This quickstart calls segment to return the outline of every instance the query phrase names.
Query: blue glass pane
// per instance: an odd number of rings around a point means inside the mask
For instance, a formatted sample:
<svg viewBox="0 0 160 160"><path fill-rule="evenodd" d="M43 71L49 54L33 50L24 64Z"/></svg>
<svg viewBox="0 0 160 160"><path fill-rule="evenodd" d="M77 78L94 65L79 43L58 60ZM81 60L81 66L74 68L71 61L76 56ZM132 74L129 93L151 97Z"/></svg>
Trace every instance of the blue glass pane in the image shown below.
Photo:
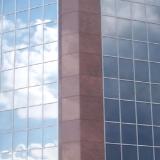
<svg viewBox="0 0 160 160"><path fill-rule="evenodd" d="M119 121L120 120L120 116L118 115L120 115L119 110L119 101L117 100L105 99L105 117L106 121Z"/></svg>
<svg viewBox="0 0 160 160"><path fill-rule="evenodd" d="M120 124L116 123L105 123L105 128L106 138L106 142L115 143L119 143L120 141Z"/></svg>

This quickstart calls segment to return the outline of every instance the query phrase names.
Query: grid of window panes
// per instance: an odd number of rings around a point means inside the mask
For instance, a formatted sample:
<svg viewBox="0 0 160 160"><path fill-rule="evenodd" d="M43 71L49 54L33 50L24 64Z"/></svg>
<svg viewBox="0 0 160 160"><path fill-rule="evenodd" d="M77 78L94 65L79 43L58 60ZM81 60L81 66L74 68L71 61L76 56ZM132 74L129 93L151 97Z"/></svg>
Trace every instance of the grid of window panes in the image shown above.
<svg viewBox="0 0 160 160"><path fill-rule="evenodd" d="M58 93L58 45L57 6L57 0L0 0L0 160L57 160L58 158Z"/></svg>
<svg viewBox="0 0 160 160"><path fill-rule="evenodd" d="M103 58L104 88L105 121L106 160L160 160L160 0L102 0L102 14Z"/></svg>

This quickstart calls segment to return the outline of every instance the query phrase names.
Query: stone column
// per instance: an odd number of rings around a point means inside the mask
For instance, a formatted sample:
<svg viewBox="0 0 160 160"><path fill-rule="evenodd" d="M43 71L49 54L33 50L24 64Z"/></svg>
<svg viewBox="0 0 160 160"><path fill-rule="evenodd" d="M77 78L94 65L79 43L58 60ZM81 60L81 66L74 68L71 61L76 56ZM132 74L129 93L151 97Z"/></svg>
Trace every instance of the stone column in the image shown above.
<svg viewBox="0 0 160 160"><path fill-rule="evenodd" d="M59 12L60 16L60 43L59 41L60 49L60 67L59 65L60 85L59 128L60 135L59 136L59 160L104 160L104 128L103 105L102 75L102 62L101 39L101 25L100 4L100 0L60 0L60 8Z"/></svg>

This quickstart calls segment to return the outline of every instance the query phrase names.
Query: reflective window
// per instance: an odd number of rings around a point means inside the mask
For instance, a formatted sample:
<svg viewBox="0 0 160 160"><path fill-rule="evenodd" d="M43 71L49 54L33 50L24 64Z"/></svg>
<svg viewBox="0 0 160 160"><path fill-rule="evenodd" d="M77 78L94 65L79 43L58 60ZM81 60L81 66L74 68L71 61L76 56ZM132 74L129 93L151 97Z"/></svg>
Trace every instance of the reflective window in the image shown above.
<svg viewBox="0 0 160 160"><path fill-rule="evenodd" d="M146 126L138 126L138 143L141 145L147 145L152 146L153 142L152 141L152 127Z"/></svg>
<svg viewBox="0 0 160 160"><path fill-rule="evenodd" d="M32 7L41 6L43 4L43 0L30 0L30 6Z"/></svg>
<svg viewBox="0 0 160 160"><path fill-rule="evenodd" d="M149 24L148 28L149 26L148 30L149 29L148 31L149 39L150 42L160 42L160 26L155 24Z"/></svg>
<svg viewBox="0 0 160 160"><path fill-rule="evenodd" d="M29 30L27 29L20 29L22 30L18 30L16 33L16 47L17 49L22 48L24 48L28 46L29 40Z"/></svg>
<svg viewBox="0 0 160 160"><path fill-rule="evenodd" d="M53 125L51 124L57 125L58 113L58 103L54 103L50 104L47 104L43 106L43 125L46 126Z"/></svg>
<svg viewBox="0 0 160 160"><path fill-rule="evenodd" d="M43 25L37 25L30 28L30 46L33 46L38 45L43 43Z"/></svg>
<svg viewBox="0 0 160 160"><path fill-rule="evenodd" d="M132 42L127 40L119 40L119 55L120 57L131 58L133 57Z"/></svg>
<svg viewBox="0 0 160 160"><path fill-rule="evenodd" d="M153 84L151 85L152 95L152 101L155 102L160 103L160 95L159 97L160 91L160 85L158 84Z"/></svg>
<svg viewBox="0 0 160 160"><path fill-rule="evenodd" d="M34 129L36 130L31 130L29 131L28 140L28 148L30 149L37 148L41 148L42 146L42 129Z"/></svg>
<svg viewBox="0 0 160 160"><path fill-rule="evenodd" d="M145 147L141 146L140 148L139 146L139 159L142 160L153 160L154 159L153 156L153 148L151 147Z"/></svg>
<svg viewBox="0 0 160 160"><path fill-rule="evenodd" d="M138 122L136 123L141 124L151 124L152 123L151 120L151 105L148 103L142 103L138 102L136 103L137 109L137 120Z"/></svg>
<svg viewBox="0 0 160 160"><path fill-rule="evenodd" d="M46 22L53 21L57 22L57 8L56 4L52 3L54 4L48 5L47 4L44 8L44 18ZM53 12L54 9L55 12Z"/></svg>
<svg viewBox="0 0 160 160"><path fill-rule="evenodd" d="M105 79L104 86L105 84L104 89L104 96L107 97L118 98L118 80L114 79Z"/></svg>
<svg viewBox="0 0 160 160"><path fill-rule="evenodd" d="M27 132L16 132L13 137L13 149L16 151L26 150L27 148Z"/></svg>
<svg viewBox="0 0 160 160"><path fill-rule="evenodd" d="M138 40L146 41L147 39L147 37L146 24L142 22L136 21L134 21L133 24L133 39Z"/></svg>
<svg viewBox="0 0 160 160"><path fill-rule="evenodd" d="M17 12L16 17L16 27L19 28L23 28L28 26L28 11L24 11L20 12Z"/></svg>
<svg viewBox="0 0 160 160"><path fill-rule="evenodd" d="M120 101L121 111L121 120L122 122L131 123L135 123L136 121L135 106L135 102L131 101Z"/></svg>
<svg viewBox="0 0 160 160"><path fill-rule="evenodd" d="M58 138L58 133L57 126L53 126L55 127L49 127L44 129L43 142L44 147L48 147L55 146L58 144L58 140L57 142Z"/></svg>
<svg viewBox="0 0 160 160"><path fill-rule="evenodd" d="M15 88L17 89L18 88L22 88L27 87L28 79L28 68L26 67L22 68L19 68L15 70Z"/></svg>
<svg viewBox="0 0 160 160"><path fill-rule="evenodd" d="M149 84L146 83L136 82L136 99L139 101L145 101L149 102L150 100L150 88Z"/></svg>
<svg viewBox="0 0 160 160"><path fill-rule="evenodd" d="M117 27L118 29L118 35L121 37L127 38L131 38L132 37L132 33L131 22L127 20L124 20L120 19L119 18Z"/></svg>
<svg viewBox="0 0 160 160"><path fill-rule="evenodd" d="M116 160L114 159L118 160L121 160L121 150L120 145L108 144L106 146L106 159L111 160Z"/></svg>
<svg viewBox="0 0 160 160"><path fill-rule="evenodd" d="M4 112L0 112L0 120L1 124L0 127L0 132L5 132L11 129L12 129L12 111L2 111Z"/></svg>
<svg viewBox="0 0 160 160"><path fill-rule="evenodd" d="M0 143L1 141L0 146L0 153L7 152L11 152L12 148L12 134L7 134L9 133L5 134L0 134Z"/></svg>
<svg viewBox="0 0 160 160"><path fill-rule="evenodd" d="M155 44L151 44L150 42L149 47L149 57L151 61L153 61L160 62L160 45Z"/></svg>
<svg viewBox="0 0 160 160"><path fill-rule="evenodd" d="M108 55L115 56L117 55L117 40L112 38L106 37L104 37L103 42L103 49L104 55Z"/></svg>
<svg viewBox="0 0 160 160"><path fill-rule="evenodd" d="M120 96L123 100L124 99L134 100L134 83L130 81L122 81L121 79L120 84Z"/></svg>
<svg viewBox="0 0 160 160"><path fill-rule="evenodd" d="M29 111L28 115L29 121L29 127L32 128L38 128L42 126L42 106L38 106L34 107L29 107Z"/></svg>
<svg viewBox="0 0 160 160"><path fill-rule="evenodd" d="M140 81L145 81L143 82L147 81L148 83L149 79L149 71L148 62L138 61L133 62L135 63L135 80Z"/></svg>
<svg viewBox="0 0 160 160"><path fill-rule="evenodd" d="M8 33L4 33L2 37L2 48L3 52L13 50L14 48L15 40L14 42L15 33L13 32L6 32Z"/></svg>
<svg viewBox="0 0 160 160"><path fill-rule="evenodd" d="M43 68L42 64L38 64L40 65L33 65L29 67L29 84L30 86L41 85L42 83L42 76ZM52 69L51 67L50 69Z"/></svg>
<svg viewBox="0 0 160 160"><path fill-rule="evenodd" d="M43 14L43 7L41 7L37 8L31 9L30 14L30 24L33 25L39 24L43 22L42 20Z"/></svg>
<svg viewBox="0 0 160 160"><path fill-rule="evenodd" d="M16 0L16 8L18 11L28 9L28 2L29 4L28 0L22 0L24 1L20 0Z"/></svg>
<svg viewBox="0 0 160 160"><path fill-rule="evenodd" d="M155 148L155 160L158 160L160 156L160 148Z"/></svg>
<svg viewBox="0 0 160 160"><path fill-rule="evenodd" d="M103 14L115 15L115 0L102 0L102 8L101 9Z"/></svg>
<svg viewBox="0 0 160 160"><path fill-rule="evenodd" d="M28 160L34 159L38 160L42 159L46 159L58 160L58 60L58 0L0 0L0 77L0 160Z"/></svg>
<svg viewBox="0 0 160 160"><path fill-rule="evenodd" d="M147 17L149 21L154 22L160 22L160 18L159 20L160 16L160 10L159 12L160 8L159 6L147 6L146 10L147 12Z"/></svg>
<svg viewBox="0 0 160 160"><path fill-rule="evenodd" d="M103 61L104 65L104 73L105 71L104 76L107 77L111 77L115 78L118 77L118 62L117 58L109 57L104 57L104 63Z"/></svg>
<svg viewBox="0 0 160 160"><path fill-rule="evenodd" d="M119 61L119 75L121 79L133 79L134 76L133 71L133 60L129 60L120 58Z"/></svg>
<svg viewBox="0 0 160 160"><path fill-rule="evenodd" d="M102 21L103 25L102 26L102 30L104 35L116 36L116 19L111 17L104 17L106 16L102 17Z"/></svg>
<svg viewBox="0 0 160 160"><path fill-rule="evenodd" d="M58 158L58 152L57 147L52 147L54 148L45 148L43 151L43 155L44 159L51 160L57 160Z"/></svg>
<svg viewBox="0 0 160 160"><path fill-rule="evenodd" d="M137 147L135 146L124 145L122 146L123 160L129 160L127 159L133 160L137 160Z"/></svg>
<svg viewBox="0 0 160 160"><path fill-rule="evenodd" d="M3 3L3 12L4 14L13 13L15 10L15 0L4 0Z"/></svg>
<svg viewBox="0 0 160 160"><path fill-rule="evenodd" d="M137 143L136 134L136 126L135 125L123 124L122 125L122 142L126 144L136 144Z"/></svg>
<svg viewBox="0 0 160 160"><path fill-rule="evenodd" d="M134 57L135 59L146 60L148 59L148 53L147 44L145 43L134 42L134 47L133 45L134 51Z"/></svg>
<svg viewBox="0 0 160 160"><path fill-rule="evenodd" d="M106 138L106 142L117 143L121 142L120 141L120 125L116 123L106 123L105 126L105 131L107 135Z"/></svg>
<svg viewBox="0 0 160 160"><path fill-rule="evenodd" d="M142 20L146 19L145 18L146 13L145 8L145 6L137 3L133 3L132 8L132 13L133 19Z"/></svg>
<svg viewBox="0 0 160 160"><path fill-rule="evenodd" d="M157 83L160 82L160 77L159 73L160 65L159 63L150 63L150 68L151 76L151 80L153 83Z"/></svg>
<svg viewBox="0 0 160 160"><path fill-rule="evenodd" d="M23 67L28 65L28 47L27 49L25 48L26 49L21 49L16 51L15 56L15 65L16 69L18 67Z"/></svg>
<svg viewBox="0 0 160 160"><path fill-rule="evenodd" d="M119 101L117 100L105 99L105 120L108 121L106 120L111 121L119 121L120 120L119 105Z"/></svg>
<svg viewBox="0 0 160 160"><path fill-rule="evenodd" d="M14 67L14 52L6 52L8 53L2 54L2 68L0 69L4 70L7 70L15 68Z"/></svg>
<svg viewBox="0 0 160 160"><path fill-rule="evenodd" d="M55 43L51 43L44 45L44 53L43 58L45 59L42 59L46 62L53 60L57 60L58 58L58 46L57 42L53 42Z"/></svg>
<svg viewBox="0 0 160 160"><path fill-rule="evenodd" d="M154 127L154 142L155 146L160 146L160 136L159 138L160 132L160 127Z"/></svg>
<svg viewBox="0 0 160 160"><path fill-rule="evenodd" d="M3 19L2 29L4 29L1 31L6 32L11 31L15 29L15 14L10 14L3 17Z"/></svg>
<svg viewBox="0 0 160 160"><path fill-rule="evenodd" d="M41 45L39 46L31 47L30 50L29 55L30 53L29 58L29 64L31 65L35 64L42 63L43 59L43 46ZM50 53L49 56L52 56L51 50L49 53Z"/></svg>
<svg viewBox="0 0 160 160"><path fill-rule="evenodd" d="M117 15L124 18L130 18L131 16L131 3L127 1L117 1L117 7L118 5L117 10Z"/></svg>
<svg viewBox="0 0 160 160"><path fill-rule="evenodd" d="M14 110L14 129L16 130L20 130L28 128L27 127L27 109L25 108L21 108L23 109L18 109Z"/></svg>
<svg viewBox="0 0 160 160"><path fill-rule="evenodd" d="M58 76L58 65L57 61L52 62L44 63L44 83L46 83L57 82L58 78L57 80Z"/></svg>
<svg viewBox="0 0 160 160"><path fill-rule="evenodd" d="M27 107L27 102L28 104L27 100L28 94L28 89L26 88L22 89L19 89L14 92L14 108Z"/></svg>
<svg viewBox="0 0 160 160"><path fill-rule="evenodd" d="M160 105L158 104L153 104L152 108L153 112L153 121L154 125L158 125L159 127L160 123L160 115L159 117L160 110Z"/></svg>

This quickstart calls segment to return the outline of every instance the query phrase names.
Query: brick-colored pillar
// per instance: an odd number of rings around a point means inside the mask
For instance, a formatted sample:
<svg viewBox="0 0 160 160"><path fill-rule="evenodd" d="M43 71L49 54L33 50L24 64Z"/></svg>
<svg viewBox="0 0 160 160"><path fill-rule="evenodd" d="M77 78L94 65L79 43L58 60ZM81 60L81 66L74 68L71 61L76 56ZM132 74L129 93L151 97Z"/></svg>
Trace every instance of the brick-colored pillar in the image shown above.
<svg viewBox="0 0 160 160"><path fill-rule="evenodd" d="M104 160L104 131L103 108L102 73L102 67L101 36L101 31L100 0L60 0L60 12L59 10L60 18L60 99L59 122L59 132L60 130L59 141L60 146L59 149L59 160Z"/></svg>

